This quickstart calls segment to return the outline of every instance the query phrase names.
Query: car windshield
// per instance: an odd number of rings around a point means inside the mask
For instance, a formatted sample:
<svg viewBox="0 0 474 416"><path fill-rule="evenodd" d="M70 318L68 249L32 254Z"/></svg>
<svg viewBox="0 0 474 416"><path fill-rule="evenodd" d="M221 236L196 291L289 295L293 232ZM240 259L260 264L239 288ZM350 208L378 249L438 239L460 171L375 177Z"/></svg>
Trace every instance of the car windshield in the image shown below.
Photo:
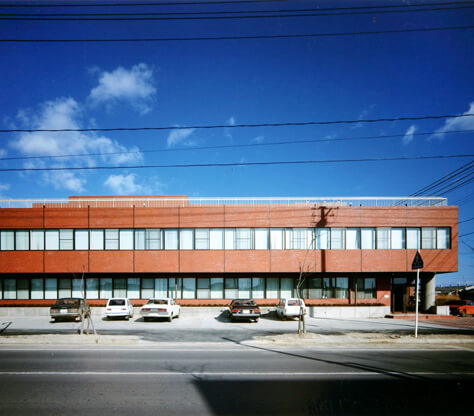
<svg viewBox="0 0 474 416"><path fill-rule="evenodd" d="M288 300L287 305L290 306L298 306L299 304L299 300Z"/></svg>
<svg viewBox="0 0 474 416"><path fill-rule="evenodd" d="M57 301L57 305L68 306L79 306L80 304L80 299L60 299Z"/></svg>
<svg viewBox="0 0 474 416"><path fill-rule="evenodd" d="M125 299L113 299L109 300L109 306L124 306L126 304Z"/></svg>
<svg viewBox="0 0 474 416"><path fill-rule="evenodd" d="M164 299L150 299L147 303L147 304L164 305L168 304L168 300Z"/></svg>
<svg viewBox="0 0 474 416"><path fill-rule="evenodd" d="M256 306L256 303L252 300L243 300L245 301L240 301L234 302L234 307L245 306Z"/></svg>

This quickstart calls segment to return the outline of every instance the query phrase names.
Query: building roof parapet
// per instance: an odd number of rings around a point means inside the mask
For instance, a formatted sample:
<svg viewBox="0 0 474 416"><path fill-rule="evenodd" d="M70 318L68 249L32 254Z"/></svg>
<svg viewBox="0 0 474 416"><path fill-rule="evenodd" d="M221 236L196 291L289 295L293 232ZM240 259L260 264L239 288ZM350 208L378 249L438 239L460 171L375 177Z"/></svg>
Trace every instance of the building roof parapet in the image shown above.
<svg viewBox="0 0 474 416"><path fill-rule="evenodd" d="M166 196L141 196L119 197L75 197L52 199L0 199L0 208L88 208L118 208L141 207L153 208L182 207L220 207L224 206L243 207L269 206L286 207L366 207L392 207L396 206L425 207L434 207L447 206L447 199L442 197L247 197L204 197Z"/></svg>

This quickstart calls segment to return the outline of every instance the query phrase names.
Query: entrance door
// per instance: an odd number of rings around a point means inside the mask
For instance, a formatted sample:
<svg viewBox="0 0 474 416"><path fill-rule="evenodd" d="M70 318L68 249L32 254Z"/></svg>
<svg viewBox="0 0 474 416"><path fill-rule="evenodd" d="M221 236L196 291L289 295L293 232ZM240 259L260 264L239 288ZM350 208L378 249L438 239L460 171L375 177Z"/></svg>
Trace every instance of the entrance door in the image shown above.
<svg viewBox="0 0 474 416"><path fill-rule="evenodd" d="M407 278L392 278L391 309L392 312L396 312L407 313L407 303L408 299L407 294Z"/></svg>

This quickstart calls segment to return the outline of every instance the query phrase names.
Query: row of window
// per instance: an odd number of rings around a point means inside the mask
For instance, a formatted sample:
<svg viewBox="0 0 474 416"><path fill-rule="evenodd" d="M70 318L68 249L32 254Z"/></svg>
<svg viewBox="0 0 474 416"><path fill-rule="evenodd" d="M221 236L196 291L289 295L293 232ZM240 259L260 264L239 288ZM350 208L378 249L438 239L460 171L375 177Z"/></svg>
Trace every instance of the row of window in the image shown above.
<svg viewBox="0 0 474 416"><path fill-rule="evenodd" d="M65 297L84 297L90 299L107 299L113 297L127 297L131 299L146 299L154 297L170 297L178 299L230 299L239 298L274 299L297 296L296 285L297 279L272 277L268 278L259 277L233 278L214 277L208 278L116 278L107 277L103 278L72 279L68 278L58 278L6 279L0 280L0 299L55 299ZM349 299L349 277L344 277L307 278L300 289L300 297L314 299ZM358 299L365 299L376 298L376 278L360 278L352 278L352 288Z"/></svg>
<svg viewBox="0 0 474 416"><path fill-rule="evenodd" d="M311 249L449 249L451 244L450 227L397 228L256 228L166 229L60 229L0 230L0 250L207 250L227 250L254 249L258 250Z"/></svg>

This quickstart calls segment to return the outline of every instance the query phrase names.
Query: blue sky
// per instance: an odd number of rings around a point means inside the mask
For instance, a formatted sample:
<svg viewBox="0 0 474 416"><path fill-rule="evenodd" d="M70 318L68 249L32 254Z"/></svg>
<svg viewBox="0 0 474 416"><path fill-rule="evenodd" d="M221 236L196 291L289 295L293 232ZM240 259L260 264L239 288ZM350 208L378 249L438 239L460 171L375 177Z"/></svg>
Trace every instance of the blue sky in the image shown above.
<svg viewBox="0 0 474 416"><path fill-rule="evenodd" d="M349 120L474 113L473 50L473 29L317 38L109 43L0 43L0 123L3 129L60 129L272 123L327 120ZM0 172L0 197L5 198L50 198L74 195L134 195L153 194L205 196L408 196L473 159L461 158L351 163L190 168L126 169L134 165L152 165L377 158L473 154L473 132L453 133L449 131L474 129L474 116L456 119L347 124L324 126L240 128L121 132L1 133L0 158L131 152L112 155L0 160L0 168L120 166L114 170L18 172ZM374 31L473 25L474 8L437 11L261 19L144 21L1 21L0 39L67 39L232 36ZM126 13L296 9L408 4L400 1L295 1L287 2L106 8L0 8L2 13ZM446 194L449 204L459 205L460 232L459 273L437 276L437 283L474 282L473 235L474 189L471 183ZM324 142L204 149L198 147L296 141L330 139ZM341 141L337 139L400 134L398 138ZM419 136L410 133L438 132Z"/></svg>

